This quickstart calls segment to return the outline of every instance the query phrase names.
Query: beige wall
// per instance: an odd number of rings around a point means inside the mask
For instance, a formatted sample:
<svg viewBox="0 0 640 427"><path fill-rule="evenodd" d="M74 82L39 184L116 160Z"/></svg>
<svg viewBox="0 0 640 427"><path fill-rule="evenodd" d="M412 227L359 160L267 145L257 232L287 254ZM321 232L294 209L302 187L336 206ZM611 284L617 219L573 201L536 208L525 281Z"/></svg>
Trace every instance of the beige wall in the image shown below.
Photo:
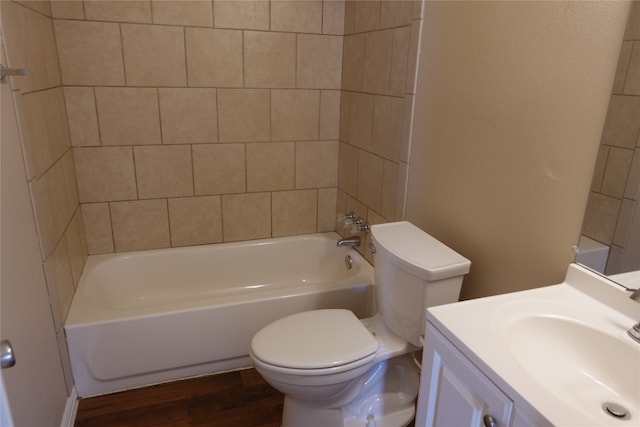
<svg viewBox="0 0 640 427"><path fill-rule="evenodd" d="M345 4L340 1L246 1L118 1L52 2L52 6L80 198L90 254L242 240L333 230L337 197L339 117Z"/></svg>
<svg viewBox="0 0 640 427"><path fill-rule="evenodd" d="M14 95L21 134L21 141L37 228L42 260L50 299L52 314L65 370L68 391L73 385L66 348L63 324L87 256L87 250L82 217L79 206L75 172L68 129L50 6L48 1L36 2L16 2L2 1L2 26L8 63L13 67L26 68L27 76L11 78L10 82Z"/></svg>
<svg viewBox="0 0 640 427"><path fill-rule="evenodd" d="M346 6L340 130L340 149L338 211L343 212L353 211L372 224L402 219L404 214L404 200L406 176L409 160L409 142L413 111L418 42L421 23L421 2L403 1L348 1ZM365 244L358 249L364 250Z"/></svg>
<svg viewBox="0 0 640 427"><path fill-rule="evenodd" d="M587 236L611 247L606 272L610 274L640 268L640 254L625 254L631 247L630 237L632 233L634 213L638 216L640 192L640 6L636 3L630 16L622 47L598 157L582 231Z"/></svg>
<svg viewBox="0 0 640 427"><path fill-rule="evenodd" d="M472 269L463 286L463 299L518 290L560 282L573 256L571 248L577 241L627 15L628 4L623 2L426 2L425 10L407 201L406 217L472 260Z"/></svg>

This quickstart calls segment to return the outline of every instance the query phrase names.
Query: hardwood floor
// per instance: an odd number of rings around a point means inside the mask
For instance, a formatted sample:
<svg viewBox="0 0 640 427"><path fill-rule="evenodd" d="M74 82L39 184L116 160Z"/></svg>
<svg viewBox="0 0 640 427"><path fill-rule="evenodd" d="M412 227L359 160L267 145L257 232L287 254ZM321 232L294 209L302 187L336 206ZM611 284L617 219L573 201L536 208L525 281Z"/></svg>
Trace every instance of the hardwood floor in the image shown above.
<svg viewBox="0 0 640 427"><path fill-rule="evenodd" d="M254 369L243 370L184 380L80 400L74 427L194 427L198 426L217 427L280 427L282 413L283 395L268 385ZM408 427L414 427L413 421Z"/></svg>
<svg viewBox="0 0 640 427"><path fill-rule="evenodd" d="M253 369L244 370L184 380L80 400L76 418L75 427L178 427L186 426L237 427L280 427L283 401L283 396L264 381L260 375Z"/></svg>

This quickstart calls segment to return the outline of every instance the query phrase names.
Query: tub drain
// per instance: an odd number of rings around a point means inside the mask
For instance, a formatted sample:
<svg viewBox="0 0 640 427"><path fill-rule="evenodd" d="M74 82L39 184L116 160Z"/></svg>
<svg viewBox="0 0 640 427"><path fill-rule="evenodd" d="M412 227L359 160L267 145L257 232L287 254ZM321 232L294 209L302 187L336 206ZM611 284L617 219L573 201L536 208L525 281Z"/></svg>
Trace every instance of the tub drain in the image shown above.
<svg viewBox="0 0 640 427"><path fill-rule="evenodd" d="M602 409L609 415L615 418L620 419L629 419L630 417L628 411L622 406L618 404L611 402L606 402L602 405Z"/></svg>

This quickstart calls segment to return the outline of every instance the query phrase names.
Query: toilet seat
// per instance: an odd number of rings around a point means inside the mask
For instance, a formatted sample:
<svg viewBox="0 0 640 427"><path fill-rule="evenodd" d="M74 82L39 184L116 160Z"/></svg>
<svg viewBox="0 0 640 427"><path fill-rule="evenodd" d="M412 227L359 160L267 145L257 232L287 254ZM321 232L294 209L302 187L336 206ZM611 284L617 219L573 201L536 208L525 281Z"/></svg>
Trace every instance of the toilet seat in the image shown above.
<svg viewBox="0 0 640 427"><path fill-rule="evenodd" d="M350 310L336 309L326 309L303 312L284 317L265 327L254 336L251 345L252 356L271 370L302 375L321 375L351 370L371 362L375 359L378 342L356 316Z"/></svg>

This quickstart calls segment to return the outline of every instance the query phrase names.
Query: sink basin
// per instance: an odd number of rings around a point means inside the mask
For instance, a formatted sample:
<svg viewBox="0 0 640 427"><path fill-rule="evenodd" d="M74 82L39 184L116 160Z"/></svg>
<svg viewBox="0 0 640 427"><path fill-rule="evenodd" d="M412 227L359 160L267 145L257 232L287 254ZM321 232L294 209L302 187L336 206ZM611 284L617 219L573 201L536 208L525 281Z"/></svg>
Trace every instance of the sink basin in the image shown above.
<svg viewBox="0 0 640 427"><path fill-rule="evenodd" d="M518 363L531 377L559 399L579 410L591 412L600 408L603 403L612 402L623 406L631 412L636 412L640 406L640 346L621 337L616 337L616 332L600 330L571 318L549 315L537 315L518 319L511 323L508 329L509 348Z"/></svg>

